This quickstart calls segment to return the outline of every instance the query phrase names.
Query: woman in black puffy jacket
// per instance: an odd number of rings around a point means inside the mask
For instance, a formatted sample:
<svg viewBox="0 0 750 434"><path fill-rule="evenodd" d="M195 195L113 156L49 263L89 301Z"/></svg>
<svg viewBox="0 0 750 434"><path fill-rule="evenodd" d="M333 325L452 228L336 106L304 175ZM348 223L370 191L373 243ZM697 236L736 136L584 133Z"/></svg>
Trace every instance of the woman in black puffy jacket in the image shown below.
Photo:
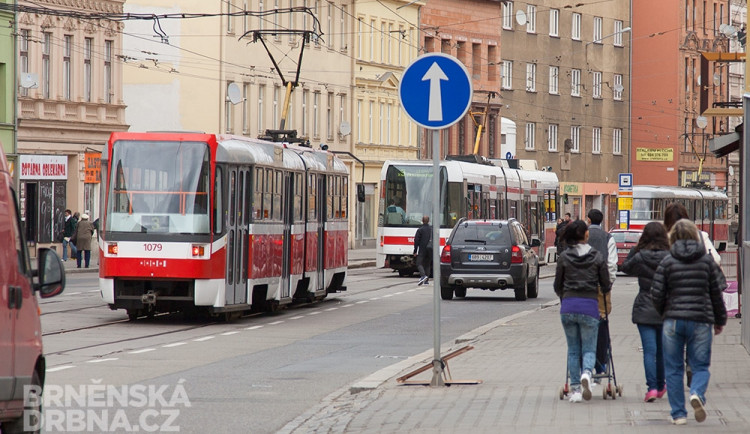
<svg viewBox="0 0 750 434"><path fill-rule="evenodd" d="M661 260L669 254L669 242L666 230L660 222L651 222L645 226L637 245L632 249L622 265L622 271L630 275L637 276L639 284L639 291L633 303L632 322L637 325L642 343L644 368L648 390L643 401L650 402L663 397L666 391L662 342L662 317L656 310L650 293L653 276Z"/></svg>
<svg viewBox="0 0 750 434"><path fill-rule="evenodd" d="M690 385L690 403L693 409L696 421L701 422L706 418L705 397L710 375L709 369L711 357L712 331L717 335L721 333L727 321L727 315L723 300L722 292L726 287L725 278L720 268L706 252L699 230L691 221L683 219L676 222L669 233L670 245L670 254L663 259L653 276L652 293L655 308L663 317L663 340L665 371L672 422L681 425L686 423L686 416L683 378L684 374L685 352L693 373Z"/></svg>

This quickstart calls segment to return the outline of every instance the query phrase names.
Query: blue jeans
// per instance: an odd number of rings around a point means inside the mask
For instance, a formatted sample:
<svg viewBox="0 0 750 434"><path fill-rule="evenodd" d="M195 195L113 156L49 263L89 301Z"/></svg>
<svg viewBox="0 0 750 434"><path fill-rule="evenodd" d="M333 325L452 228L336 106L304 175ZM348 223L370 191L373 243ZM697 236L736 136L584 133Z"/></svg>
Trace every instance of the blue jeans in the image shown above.
<svg viewBox="0 0 750 434"><path fill-rule="evenodd" d="M587 315L581 314L565 313L561 315L561 320L566 337L568 346L568 359L567 363L570 382L571 387L580 387L580 377L582 373L581 360L583 360L583 371L593 371L596 359L597 338L599 326L599 319Z"/></svg>
<svg viewBox="0 0 750 434"><path fill-rule="evenodd" d="M90 259L91 251L89 250L77 250L77 258L76 256L77 264L77 268L81 268L82 257L82 253L84 257L85 267L85 268L89 268Z"/></svg>
<svg viewBox="0 0 750 434"><path fill-rule="evenodd" d="M685 400L683 380L684 376L685 348L687 348L687 361L693 371L690 389L690 394L697 394L705 404L705 394L710 376L709 370L711 355L712 333L713 324L685 320L665 319L663 325L663 342L667 391L673 419L688 416L685 407Z"/></svg>
<svg viewBox="0 0 750 434"><path fill-rule="evenodd" d="M71 242L64 239L63 238L62 245L62 253L63 255L62 260L67 262L68 258L68 245L70 246L71 252L72 252L71 257L76 257L77 255L77 250L75 245Z"/></svg>
<svg viewBox="0 0 750 434"><path fill-rule="evenodd" d="M664 360L662 340L662 326L648 325L637 324L640 335L643 351L643 360L646 382L648 390L663 390L665 383L665 375Z"/></svg>

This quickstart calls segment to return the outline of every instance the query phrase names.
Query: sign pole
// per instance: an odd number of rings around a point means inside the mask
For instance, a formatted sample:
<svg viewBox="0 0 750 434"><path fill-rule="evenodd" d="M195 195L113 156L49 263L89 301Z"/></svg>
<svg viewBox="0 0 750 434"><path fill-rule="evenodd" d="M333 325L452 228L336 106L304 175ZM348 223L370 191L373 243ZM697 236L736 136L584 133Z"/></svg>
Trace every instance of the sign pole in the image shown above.
<svg viewBox="0 0 750 434"><path fill-rule="evenodd" d="M433 254L432 263L434 294L433 293L434 303L434 345L433 368L433 375L430 386L444 386L443 371L443 362L441 356L440 301L441 303L440 288L440 187L440 130L436 129L432 131L433 175L432 191L433 195L432 226Z"/></svg>

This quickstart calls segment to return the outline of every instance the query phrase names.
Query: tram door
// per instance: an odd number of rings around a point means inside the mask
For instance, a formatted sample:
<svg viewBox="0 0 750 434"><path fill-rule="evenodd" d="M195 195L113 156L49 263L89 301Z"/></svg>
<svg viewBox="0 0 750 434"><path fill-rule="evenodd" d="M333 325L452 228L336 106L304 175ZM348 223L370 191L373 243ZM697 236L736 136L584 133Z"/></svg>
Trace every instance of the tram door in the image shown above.
<svg viewBox="0 0 750 434"><path fill-rule="evenodd" d="M247 196L245 188L250 176L248 171L237 167L230 167L228 171L227 188L227 206L228 210L227 227L227 249L225 281L225 299L226 305L242 304L247 303L247 269L248 235L248 228L249 216L247 210Z"/></svg>
<svg viewBox="0 0 750 434"><path fill-rule="evenodd" d="M294 221L294 178L292 173L285 173L283 177L283 194L282 198L283 204L283 221L282 254L281 298L288 298L291 294L291 273L292 259L291 255L292 229Z"/></svg>
<svg viewBox="0 0 750 434"><path fill-rule="evenodd" d="M326 234L326 225L328 212L327 205L327 190L326 175L320 174L317 178L317 194L316 199L318 202L317 206L318 212L318 230L317 237L318 241L317 264L317 278L318 286L315 290L326 289L325 272L327 243Z"/></svg>

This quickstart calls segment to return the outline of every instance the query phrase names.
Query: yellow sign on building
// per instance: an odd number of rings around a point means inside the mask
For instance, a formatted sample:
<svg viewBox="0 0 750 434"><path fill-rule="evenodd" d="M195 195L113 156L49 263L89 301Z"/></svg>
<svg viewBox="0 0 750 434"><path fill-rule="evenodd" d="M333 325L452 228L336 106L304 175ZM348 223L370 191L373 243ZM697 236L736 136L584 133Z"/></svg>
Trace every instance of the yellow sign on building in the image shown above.
<svg viewBox="0 0 750 434"><path fill-rule="evenodd" d="M673 148L646 148L636 147L636 159L639 161L673 161Z"/></svg>

